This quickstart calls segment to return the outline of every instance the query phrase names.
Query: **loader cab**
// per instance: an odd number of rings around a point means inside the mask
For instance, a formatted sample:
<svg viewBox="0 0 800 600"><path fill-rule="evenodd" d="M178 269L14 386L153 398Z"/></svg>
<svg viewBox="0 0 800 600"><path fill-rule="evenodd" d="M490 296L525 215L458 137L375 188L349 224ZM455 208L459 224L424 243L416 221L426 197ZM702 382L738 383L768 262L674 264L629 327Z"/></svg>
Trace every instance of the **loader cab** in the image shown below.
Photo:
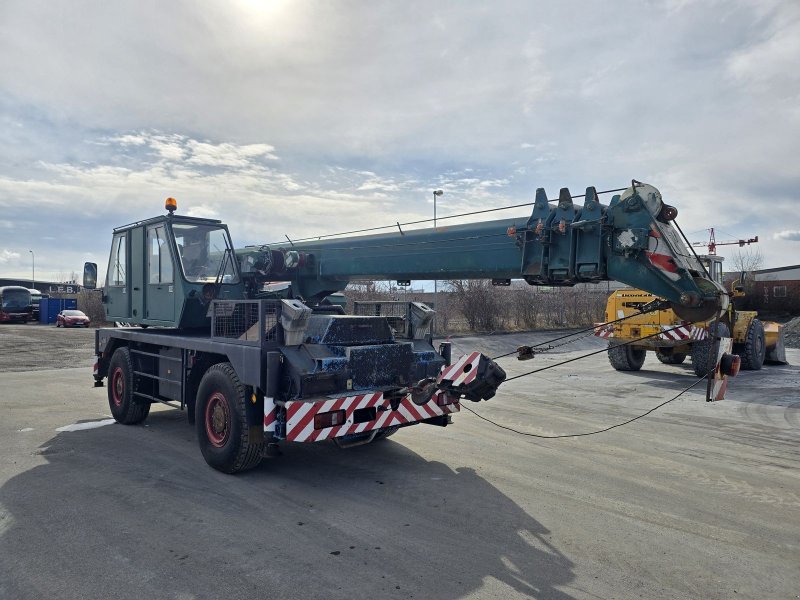
<svg viewBox="0 0 800 600"><path fill-rule="evenodd" d="M127 225L114 230L104 289L103 300L107 320L135 325L192 328L208 328L210 321L207 314L210 301L215 298L239 299L244 297L244 288L227 226L217 220L181 216L170 214ZM89 268L90 283L93 274Z"/></svg>
<svg viewBox="0 0 800 600"><path fill-rule="evenodd" d="M700 261L705 267L707 269L711 279L722 286L723 280L723 269L722 264L724 260L724 257L713 255L702 255L698 257Z"/></svg>

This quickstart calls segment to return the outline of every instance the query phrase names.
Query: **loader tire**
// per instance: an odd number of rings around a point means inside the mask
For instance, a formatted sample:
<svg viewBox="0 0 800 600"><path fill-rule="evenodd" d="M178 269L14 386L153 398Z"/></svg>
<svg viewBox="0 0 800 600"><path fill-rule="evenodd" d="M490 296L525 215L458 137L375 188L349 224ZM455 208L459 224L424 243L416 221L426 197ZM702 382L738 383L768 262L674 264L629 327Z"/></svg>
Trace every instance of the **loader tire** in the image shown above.
<svg viewBox="0 0 800 600"><path fill-rule="evenodd" d="M682 364L685 360L687 355L684 353L675 353L677 352L664 353L661 351L657 350L656 355L659 361L664 364L674 365L678 365Z"/></svg>
<svg viewBox="0 0 800 600"><path fill-rule="evenodd" d="M231 474L251 469L259 464L263 454L264 442L254 443L249 440L246 412L246 400L245 389L230 363L224 362L211 366L203 376L198 389L195 411L195 423L201 452L208 465L222 472Z"/></svg>
<svg viewBox="0 0 800 600"><path fill-rule="evenodd" d="M615 345L609 342L608 355L611 366L618 371L639 371L644 363L646 355L646 350L642 348L636 348L631 345Z"/></svg>
<svg viewBox="0 0 800 600"><path fill-rule="evenodd" d="M116 350L112 356L109 366L108 400L111 413L116 422L127 425L140 423L146 419L150 410L150 403L146 401L140 402L134 400L133 367L129 349L124 346Z"/></svg>
<svg viewBox="0 0 800 600"><path fill-rule="evenodd" d="M766 354L765 334L762 322L758 318L753 318L749 326L741 352L741 368L745 370L759 370L762 368Z"/></svg>
<svg viewBox="0 0 800 600"><path fill-rule="evenodd" d="M704 377L714 368L716 363L715 358L710 354L713 347L713 340L714 336L712 332L711 326L709 326L709 333L707 338L703 340L694 342L692 345L691 358L693 371L697 377ZM728 327L723 323L719 323L717 330L719 337L729 337L730 333Z"/></svg>

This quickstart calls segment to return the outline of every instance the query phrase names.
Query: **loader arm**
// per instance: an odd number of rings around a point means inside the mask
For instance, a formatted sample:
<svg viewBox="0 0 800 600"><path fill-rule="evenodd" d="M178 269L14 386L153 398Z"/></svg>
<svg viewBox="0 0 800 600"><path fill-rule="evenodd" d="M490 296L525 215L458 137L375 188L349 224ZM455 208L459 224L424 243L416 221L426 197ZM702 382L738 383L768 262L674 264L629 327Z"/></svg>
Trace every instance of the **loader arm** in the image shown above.
<svg viewBox="0 0 800 600"><path fill-rule="evenodd" d="M664 203L657 188L636 182L607 206L600 204L594 187L587 188L583 206L575 205L567 187L561 190L558 202L552 207L543 188L538 189L530 216L414 230L367 236L335 238L278 247L262 246L237 250L243 275L257 278L258 282L291 281L293 294L313 304L330 294L344 289L353 280L487 279L500 280L523 279L532 285L569 286L577 283L616 280L667 299L680 316L692 321L713 316L728 305L728 295L723 288L708 278L671 223L678 211Z"/></svg>

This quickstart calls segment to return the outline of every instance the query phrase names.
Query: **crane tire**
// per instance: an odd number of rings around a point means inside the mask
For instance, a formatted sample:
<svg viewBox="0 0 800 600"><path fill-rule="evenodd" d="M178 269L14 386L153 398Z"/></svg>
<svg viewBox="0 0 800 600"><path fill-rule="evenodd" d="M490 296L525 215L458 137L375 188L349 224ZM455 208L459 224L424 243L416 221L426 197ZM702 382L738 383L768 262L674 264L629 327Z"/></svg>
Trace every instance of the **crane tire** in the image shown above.
<svg viewBox="0 0 800 600"><path fill-rule="evenodd" d="M671 353L664 353L658 349L656 352L656 356L660 362L664 364L675 365L680 365L685 361L687 354L683 353L669 352Z"/></svg>
<svg viewBox="0 0 800 600"><path fill-rule="evenodd" d="M745 341L742 345L741 360L741 368L745 370L759 370L762 368L766 354L765 334L762 322L758 319L754 318L749 325L746 336Z"/></svg>
<svg viewBox="0 0 800 600"><path fill-rule="evenodd" d="M639 371L644 363L646 355L646 350L642 348L636 348L631 345L615 345L609 342L608 356L611 366L618 371Z"/></svg>
<svg viewBox="0 0 800 600"><path fill-rule="evenodd" d="M696 376L700 377L704 377L714 368L715 364L711 364L712 357L711 352L713 346L714 336L709 325L709 334L707 338L703 340L694 342L692 345L691 355L692 367ZM723 323L719 323L717 330L719 337L729 337L730 333L728 327Z"/></svg>
<svg viewBox="0 0 800 600"><path fill-rule="evenodd" d="M151 406L149 402L138 402L134 400L133 366L129 348L120 346L113 354L108 369L109 384L107 390L110 410L116 422L127 425L140 423L145 420L149 413Z"/></svg>
<svg viewBox="0 0 800 600"><path fill-rule="evenodd" d="M245 388L231 364L227 362L213 364L205 373L200 382L196 398L195 415L195 424L201 452L208 465L222 472L231 474L251 469L259 464L263 455L264 442L252 443L249 438L246 411L246 399Z"/></svg>

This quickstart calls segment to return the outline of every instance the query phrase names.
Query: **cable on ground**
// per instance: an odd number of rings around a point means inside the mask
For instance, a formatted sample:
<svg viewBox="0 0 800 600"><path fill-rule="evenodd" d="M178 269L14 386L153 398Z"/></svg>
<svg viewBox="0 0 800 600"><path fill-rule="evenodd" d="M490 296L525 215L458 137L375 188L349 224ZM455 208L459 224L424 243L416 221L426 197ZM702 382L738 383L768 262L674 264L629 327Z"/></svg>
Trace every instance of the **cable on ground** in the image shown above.
<svg viewBox="0 0 800 600"><path fill-rule="evenodd" d="M620 423L615 424L605 428L593 431L573 434L551 435L545 435L528 432L520 431L511 427L500 424L488 418L481 415L472 409L466 406L462 402L461 408L473 414L479 418L499 428L507 430L519 435L544 439L554 439L574 437L581 437L599 434L629 424L650 414L662 407L674 401L693 388L699 383L705 380L705 376L697 380L673 397L659 404L646 412Z"/></svg>

